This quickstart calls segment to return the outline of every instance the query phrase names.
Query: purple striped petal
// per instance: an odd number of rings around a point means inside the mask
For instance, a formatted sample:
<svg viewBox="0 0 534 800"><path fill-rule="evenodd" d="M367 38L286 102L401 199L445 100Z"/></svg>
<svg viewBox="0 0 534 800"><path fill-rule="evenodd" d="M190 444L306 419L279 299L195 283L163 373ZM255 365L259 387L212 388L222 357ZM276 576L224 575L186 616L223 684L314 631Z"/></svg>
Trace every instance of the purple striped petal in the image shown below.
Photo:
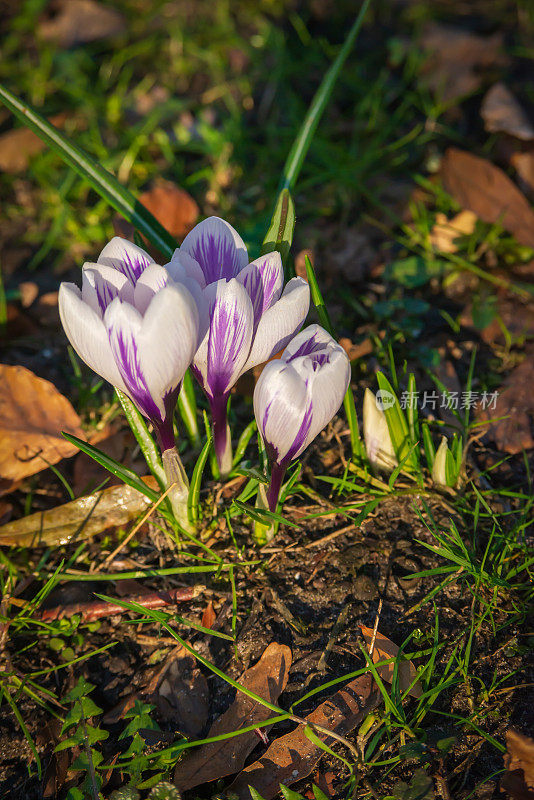
<svg viewBox="0 0 534 800"><path fill-rule="evenodd" d="M237 279L246 289L251 299L254 315L254 329L255 331L263 314L268 309L279 299L282 292L283 282L283 269L280 254L275 251L253 261L240 272Z"/></svg>
<svg viewBox="0 0 534 800"><path fill-rule="evenodd" d="M188 255L198 263L204 275L206 284L215 282L222 278L229 279L236 277L241 270L248 264L248 256L244 242L232 226L218 217L211 217L196 225L193 229L185 238L179 252Z"/></svg>
<svg viewBox="0 0 534 800"><path fill-rule="evenodd" d="M281 297L269 308L263 313L256 330L250 354L244 369L247 370L266 361L285 347L302 325L308 312L310 296L308 284L301 278L293 278L286 286Z"/></svg>
<svg viewBox="0 0 534 800"><path fill-rule="evenodd" d="M222 280L217 283L215 294L209 305L210 328L208 334L206 377L206 392L212 397L226 394L238 379L249 354L252 336L252 324L253 314L250 300L244 288L233 278L229 281Z"/></svg>
<svg viewBox="0 0 534 800"><path fill-rule="evenodd" d="M66 334L72 346L80 358L94 371L122 391L126 390L113 356L106 329L100 315L100 308L96 310L83 300L80 290L77 286L71 283L64 283L60 285L58 302L61 321Z"/></svg>
<svg viewBox="0 0 534 800"><path fill-rule="evenodd" d="M112 353L128 394L143 414L154 422L163 422L164 416L164 410L159 408L148 387L145 374L142 368L139 351L138 339L142 323L142 318L138 311L128 304L116 299L107 309L104 320L107 330Z"/></svg>
<svg viewBox="0 0 534 800"><path fill-rule="evenodd" d="M114 237L103 249L98 259L98 264L101 264L112 267L125 275L132 284L135 284L145 269L154 262L146 251L129 241L120 237Z"/></svg>
<svg viewBox="0 0 534 800"><path fill-rule="evenodd" d="M107 307L112 301L122 290L124 285L128 283L128 279L121 273L111 267L95 264L87 263L83 265L82 278L82 299L86 303L102 317Z"/></svg>

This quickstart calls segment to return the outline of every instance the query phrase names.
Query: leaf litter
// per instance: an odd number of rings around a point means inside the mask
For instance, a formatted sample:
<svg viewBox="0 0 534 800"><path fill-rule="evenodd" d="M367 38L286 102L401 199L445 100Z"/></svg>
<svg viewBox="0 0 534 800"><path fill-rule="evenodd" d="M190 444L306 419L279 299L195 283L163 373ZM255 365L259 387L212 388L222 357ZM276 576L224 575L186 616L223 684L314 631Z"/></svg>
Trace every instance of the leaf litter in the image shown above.
<svg viewBox="0 0 534 800"><path fill-rule="evenodd" d="M256 732L252 731L220 741L205 744L183 758L177 765L174 777L175 786L182 791L238 772L243 766L247 757L259 742L259 738ZM287 646L276 643L270 643L257 663L243 674L239 682L243 686L271 703L275 703L286 686L292 659L291 651ZM228 710L214 722L207 735L208 738L235 731L267 719L273 715L272 711L238 690L234 701ZM270 727L261 727L265 734Z"/></svg>

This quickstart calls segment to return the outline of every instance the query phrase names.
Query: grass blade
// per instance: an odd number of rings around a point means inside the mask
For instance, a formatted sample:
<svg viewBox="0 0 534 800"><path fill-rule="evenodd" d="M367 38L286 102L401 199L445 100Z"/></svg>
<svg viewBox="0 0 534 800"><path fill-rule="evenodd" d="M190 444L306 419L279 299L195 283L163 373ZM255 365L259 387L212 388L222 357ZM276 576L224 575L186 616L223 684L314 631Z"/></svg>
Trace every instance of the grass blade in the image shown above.
<svg viewBox="0 0 534 800"><path fill-rule="evenodd" d="M80 147L72 142L28 103L23 101L0 83L0 98L9 109L29 128L35 133L96 190L98 194L109 202L111 206L127 220L157 248L165 256L170 258L176 247L174 239L168 232L142 204L106 170Z"/></svg>
<svg viewBox="0 0 534 800"><path fill-rule="evenodd" d="M76 446L115 476L120 478L126 484L137 490L146 496L153 502L157 501L159 497L158 493L149 487L132 471L127 469L121 464L105 454L97 448L73 435L62 432L63 437Z"/></svg>
<svg viewBox="0 0 534 800"><path fill-rule="evenodd" d="M198 506L199 508L199 500L202 477L206 462L209 456L212 441L212 437L210 433L198 458L194 468L188 496L188 515L190 522L194 524L198 521L199 515Z"/></svg>
<svg viewBox="0 0 534 800"><path fill-rule="evenodd" d="M157 448L149 432L144 419L129 397L116 388L116 393L120 402L128 422L133 432L149 468L163 492L167 487L167 483L165 474Z"/></svg>
<svg viewBox="0 0 534 800"><path fill-rule="evenodd" d="M359 13L348 34L339 53L325 75L314 97L285 163L280 190L293 189L308 151L314 134L331 95L336 81L343 65L352 48L360 29L371 0L364 0Z"/></svg>

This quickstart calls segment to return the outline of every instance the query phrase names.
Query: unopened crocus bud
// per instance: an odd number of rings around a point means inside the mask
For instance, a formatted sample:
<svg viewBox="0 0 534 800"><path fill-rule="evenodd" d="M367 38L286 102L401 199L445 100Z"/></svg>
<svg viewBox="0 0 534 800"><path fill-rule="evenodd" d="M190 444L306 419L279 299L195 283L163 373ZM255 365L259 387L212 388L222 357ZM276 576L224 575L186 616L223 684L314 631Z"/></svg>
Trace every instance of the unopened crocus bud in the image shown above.
<svg viewBox="0 0 534 800"><path fill-rule="evenodd" d="M364 439L368 460L376 468L388 471L392 471L398 463L393 446L385 414L377 398L370 389L366 389L364 394L363 413L363 425Z"/></svg>
<svg viewBox="0 0 534 800"><path fill-rule="evenodd" d="M447 455L449 451L448 444L446 436L442 436L441 441L436 453L432 470L432 481L438 486L447 486L447 473L446 469Z"/></svg>

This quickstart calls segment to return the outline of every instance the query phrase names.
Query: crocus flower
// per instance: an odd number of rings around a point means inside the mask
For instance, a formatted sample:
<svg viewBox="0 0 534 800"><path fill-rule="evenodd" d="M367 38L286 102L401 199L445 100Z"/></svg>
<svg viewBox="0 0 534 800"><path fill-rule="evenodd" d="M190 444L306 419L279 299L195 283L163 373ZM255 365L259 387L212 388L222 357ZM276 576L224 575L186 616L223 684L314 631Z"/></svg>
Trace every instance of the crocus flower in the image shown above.
<svg viewBox="0 0 534 800"><path fill-rule="evenodd" d="M199 325L199 311L191 292L181 283L176 283L165 268L156 264L144 250L128 241L115 236L103 250L95 263L84 263L81 290L73 283L62 283L59 292L59 308L61 320L67 336L80 358L97 373L131 398L141 413L151 421L157 432L163 452L174 447L173 413L184 374L191 362L198 345Z"/></svg>
<svg viewBox="0 0 534 800"><path fill-rule="evenodd" d="M363 411L363 427L364 439L368 460L374 467L391 472L398 463L393 446L385 414L372 390L366 389L364 394Z"/></svg>
<svg viewBox="0 0 534 800"><path fill-rule="evenodd" d="M279 252L271 252L250 263L244 242L233 227L220 218L210 217L197 225L186 237L180 249L175 253L167 269L180 280L195 280L206 302L201 327L204 333L191 368L210 402L214 429L214 445L221 473L226 474L231 469L231 443L226 417L229 392L244 372L265 361L285 347L302 325L309 309L309 286L302 278L293 278L283 289L283 269Z"/></svg>
<svg viewBox="0 0 534 800"><path fill-rule="evenodd" d="M254 408L257 424L265 443L267 455L271 466L271 479L266 498L271 511L275 511L282 482L287 468L291 461L297 458L334 416L341 404L350 382L350 362L345 352L325 330L317 325L311 325L293 338L282 354L280 360L271 361L265 367L257 383L254 394Z"/></svg>

